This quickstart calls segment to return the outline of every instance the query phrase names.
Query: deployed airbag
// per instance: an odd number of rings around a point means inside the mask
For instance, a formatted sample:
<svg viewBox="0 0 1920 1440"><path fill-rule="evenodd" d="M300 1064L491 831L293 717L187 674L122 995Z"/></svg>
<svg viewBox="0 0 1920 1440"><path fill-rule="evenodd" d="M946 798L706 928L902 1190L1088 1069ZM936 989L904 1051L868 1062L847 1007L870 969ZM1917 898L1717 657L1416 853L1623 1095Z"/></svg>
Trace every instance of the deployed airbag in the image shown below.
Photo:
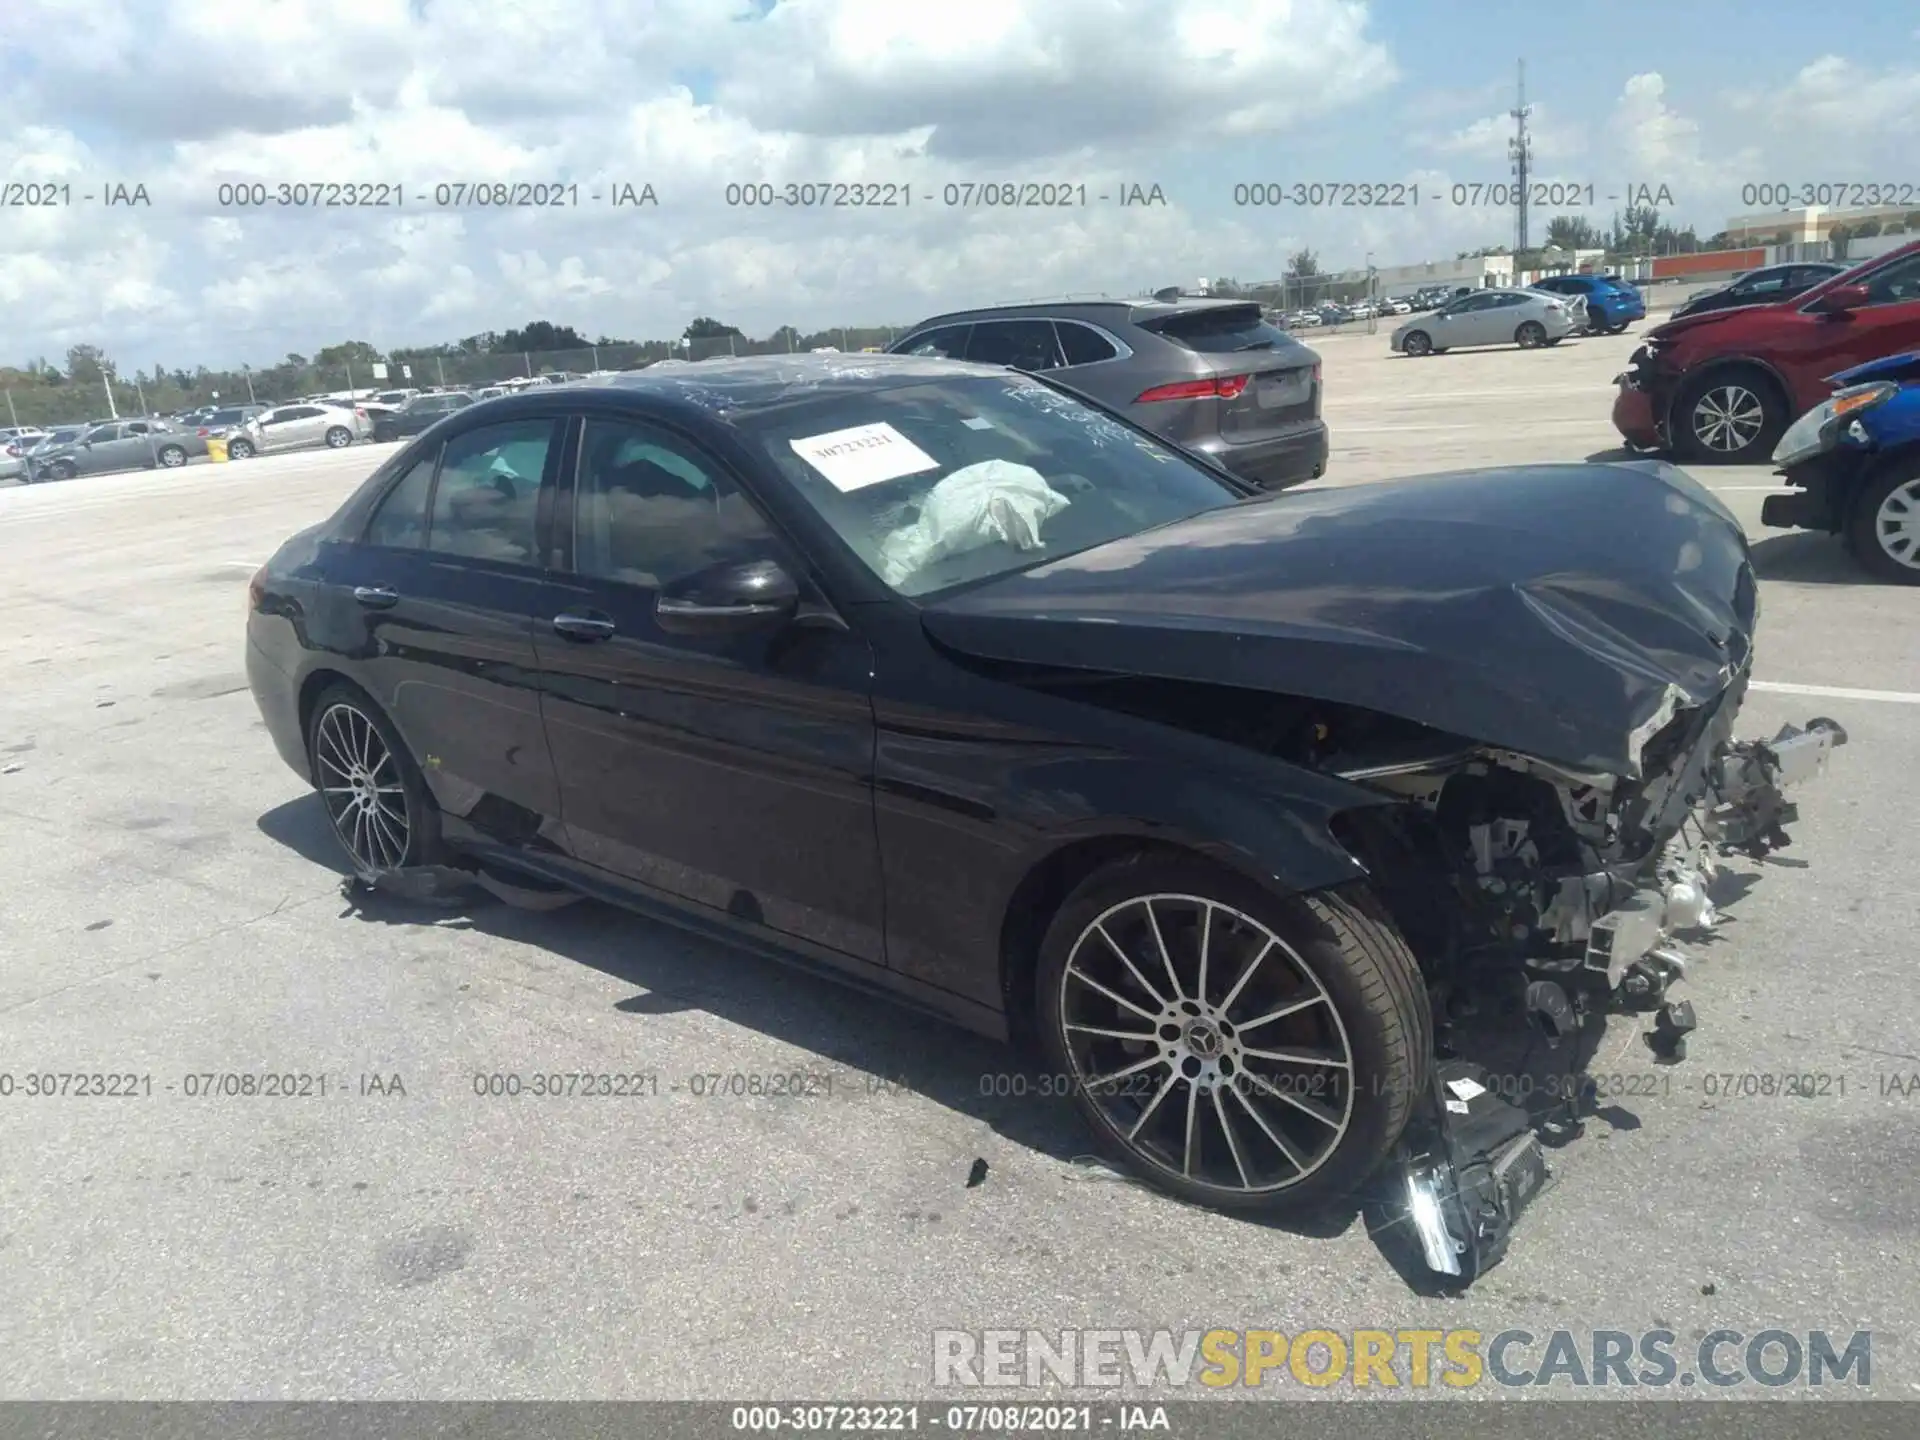
<svg viewBox="0 0 1920 1440"><path fill-rule="evenodd" d="M958 469L934 484L920 502L915 520L883 538L880 547L881 572L888 583L897 586L941 558L998 542L1024 552L1040 548L1042 522L1069 506L1069 500L1052 489L1037 469L1001 460L989 460Z"/></svg>

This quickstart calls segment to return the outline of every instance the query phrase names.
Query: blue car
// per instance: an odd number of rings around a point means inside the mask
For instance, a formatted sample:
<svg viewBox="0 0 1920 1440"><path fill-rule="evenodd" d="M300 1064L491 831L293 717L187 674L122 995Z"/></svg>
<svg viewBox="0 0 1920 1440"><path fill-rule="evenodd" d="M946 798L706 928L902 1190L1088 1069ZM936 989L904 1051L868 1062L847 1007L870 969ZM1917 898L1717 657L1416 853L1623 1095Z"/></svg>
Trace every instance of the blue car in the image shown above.
<svg viewBox="0 0 1920 1440"><path fill-rule="evenodd" d="M1773 462L1796 493L1768 497L1762 507L1762 523L1770 527L1823 530L1840 536L1860 564L1878 577L1899 583L1920 584L1920 351L1911 351L1866 363L1829 377L1836 392L1789 427L1774 451Z"/></svg>
<svg viewBox="0 0 1920 1440"><path fill-rule="evenodd" d="M1631 322L1646 318L1645 296L1632 283L1613 275L1570 274L1543 278L1530 288L1568 296L1578 296L1586 300L1589 332L1596 334L1622 332Z"/></svg>

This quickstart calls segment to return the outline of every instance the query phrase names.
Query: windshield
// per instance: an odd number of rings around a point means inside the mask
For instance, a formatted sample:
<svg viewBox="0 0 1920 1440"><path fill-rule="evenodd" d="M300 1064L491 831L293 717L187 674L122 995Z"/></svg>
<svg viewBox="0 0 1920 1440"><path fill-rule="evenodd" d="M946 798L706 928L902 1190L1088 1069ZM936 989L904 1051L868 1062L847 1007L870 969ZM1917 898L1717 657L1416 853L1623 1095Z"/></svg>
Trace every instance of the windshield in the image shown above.
<svg viewBox="0 0 1920 1440"><path fill-rule="evenodd" d="M1230 485L1181 453L1033 379L957 376L948 380L845 395L740 418L740 429L759 442L778 468L869 568L898 593L915 598L1034 566L1242 499Z"/></svg>

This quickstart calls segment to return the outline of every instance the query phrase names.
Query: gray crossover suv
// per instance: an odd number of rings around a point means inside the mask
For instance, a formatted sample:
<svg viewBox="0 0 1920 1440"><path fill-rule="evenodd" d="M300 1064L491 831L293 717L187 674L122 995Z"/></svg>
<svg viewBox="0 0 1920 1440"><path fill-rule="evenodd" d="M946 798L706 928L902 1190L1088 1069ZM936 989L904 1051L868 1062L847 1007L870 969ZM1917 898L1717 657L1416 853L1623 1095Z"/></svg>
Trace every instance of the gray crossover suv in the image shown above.
<svg viewBox="0 0 1920 1440"><path fill-rule="evenodd" d="M1265 320L1256 303L1182 297L1176 300L1081 300L987 308L941 315L925 321L889 347L890 353L933 355L1041 373L1058 380L1189 450L1198 451L1249 481L1273 490L1322 476L1328 459L1328 431L1321 417L1321 372L1318 354Z"/></svg>

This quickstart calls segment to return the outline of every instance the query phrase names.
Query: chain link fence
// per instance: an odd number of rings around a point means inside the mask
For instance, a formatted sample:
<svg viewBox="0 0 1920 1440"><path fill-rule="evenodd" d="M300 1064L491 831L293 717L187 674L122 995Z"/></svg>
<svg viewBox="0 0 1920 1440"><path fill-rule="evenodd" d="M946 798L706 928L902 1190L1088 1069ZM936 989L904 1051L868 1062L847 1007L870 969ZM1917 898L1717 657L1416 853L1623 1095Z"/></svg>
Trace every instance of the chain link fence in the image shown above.
<svg viewBox="0 0 1920 1440"><path fill-rule="evenodd" d="M30 372L16 372L0 390L0 425L50 427L149 414L173 414L204 405L276 404L315 396L365 395L387 390L451 389L480 390L541 378L575 378L595 373L639 369L668 359L688 363L726 356L801 353L825 348L848 352L883 349L905 331L902 327L844 327L805 335L789 328L762 340L738 334L548 352L393 351L379 363L364 360L334 364L298 364L184 374L157 369L130 378L107 372L50 380Z"/></svg>

